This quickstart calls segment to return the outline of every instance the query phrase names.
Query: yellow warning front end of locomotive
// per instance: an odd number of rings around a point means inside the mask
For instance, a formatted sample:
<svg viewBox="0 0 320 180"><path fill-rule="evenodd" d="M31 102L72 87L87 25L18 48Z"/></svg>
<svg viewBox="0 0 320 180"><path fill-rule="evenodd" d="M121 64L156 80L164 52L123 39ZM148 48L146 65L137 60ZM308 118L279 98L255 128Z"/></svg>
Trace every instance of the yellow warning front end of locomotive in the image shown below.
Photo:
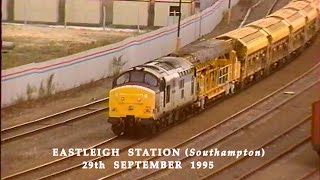
<svg viewBox="0 0 320 180"><path fill-rule="evenodd" d="M155 100L155 92L150 89L141 86L133 85L126 85L124 86L116 87L110 91L109 96L109 118L125 118L129 116L138 119L150 119L154 118Z"/></svg>

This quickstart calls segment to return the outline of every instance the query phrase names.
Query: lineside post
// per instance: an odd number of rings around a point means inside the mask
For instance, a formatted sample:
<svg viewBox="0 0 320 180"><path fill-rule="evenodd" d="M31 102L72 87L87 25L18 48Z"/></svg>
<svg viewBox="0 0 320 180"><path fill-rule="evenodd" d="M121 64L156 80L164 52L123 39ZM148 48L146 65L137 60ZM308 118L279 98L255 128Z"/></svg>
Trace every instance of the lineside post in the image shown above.
<svg viewBox="0 0 320 180"><path fill-rule="evenodd" d="M64 17L64 28L67 28L67 1L65 0L64 3L65 3L64 14L65 14Z"/></svg>
<svg viewBox="0 0 320 180"><path fill-rule="evenodd" d="M177 51L180 47L181 41L180 34L180 30L181 16L182 12L181 11L181 0L179 0L179 14L178 25L177 40L176 49Z"/></svg>
<svg viewBox="0 0 320 180"><path fill-rule="evenodd" d="M228 18L227 23L230 24L231 18L231 0L229 0L228 9Z"/></svg>

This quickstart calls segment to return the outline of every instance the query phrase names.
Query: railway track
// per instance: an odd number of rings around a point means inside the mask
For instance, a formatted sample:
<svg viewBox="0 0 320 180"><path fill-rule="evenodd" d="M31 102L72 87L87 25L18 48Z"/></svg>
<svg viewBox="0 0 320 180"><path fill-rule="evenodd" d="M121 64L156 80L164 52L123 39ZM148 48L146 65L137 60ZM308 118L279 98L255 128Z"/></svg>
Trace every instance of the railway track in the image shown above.
<svg viewBox="0 0 320 180"><path fill-rule="evenodd" d="M265 0L261 0L249 8L244 18L239 27L240 28L247 24L252 23L254 18L250 17L256 15L256 11L261 11L261 9L259 9L259 6L263 6L265 5L263 4L268 2ZM277 8L277 4L279 4L280 0L274 0L270 7L268 8L267 9L267 13L266 11L265 16L260 17L257 19L263 18L269 15L274 12ZM265 8L264 10L266 10Z"/></svg>
<svg viewBox="0 0 320 180"><path fill-rule="evenodd" d="M51 174L46 175L39 178L37 179L45 179L52 178L63 175L71 171L77 169L79 169L84 165L78 161L79 163L73 166L55 172ZM129 149L139 145L148 140L158 135L156 133L154 136L150 136L143 138L140 139L131 143L127 143L129 144L124 146L120 149L120 153L122 153ZM101 160L105 160L109 158L108 156L101 156L87 160L85 161L89 161L93 162ZM163 133L168 129L180 124L181 123L183 123L183 121L181 121L171 126L164 129L160 132L158 133ZM91 148L96 148L99 146L95 146ZM118 145L114 147L119 147L119 145ZM61 163L63 160L64 159L61 159ZM113 137L116 138L120 138L118 137ZM83 162L84 160L80 161ZM54 163L56 163L55 161Z"/></svg>
<svg viewBox="0 0 320 180"><path fill-rule="evenodd" d="M314 175L318 174L319 176L320 172L319 168L315 168L313 169L309 172L305 174L297 180L305 180L313 176Z"/></svg>
<svg viewBox="0 0 320 180"><path fill-rule="evenodd" d="M69 161L75 161L75 158L79 157L75 155L73 156L69 156L58 159L29 169L23 171L7 176L1 179L10 179L22 177L30 176L30 174L37 174L38 176L44 173L42 172L39 171L46 171L43 169L47 168L51 168L59 163ZM94 145L86 149L100 148L102 146L112 142L119 138L120 137L115 136L114 137ZM89 158L83 158L85 159L78 160L75 162L82 161L87 159ZM47 171L45 173L46 174L49 172ZM32 178L36 179L35 177ZM82 150L81 154L83 152ZM80 159L82 157L81 155Z"/></svg>
<svg viewBox="0 0 320 180"><path fill-rule="evenodd" d="M248 19L248 18L250 15L253 9L259 5L260 3L264 1L265 0L261 0L259 1L248 9L246 14L243 20L239 26L239 28L243 27L246 23Z"/></svg>
<svg viewBox="0 0 320 180"><path fill-rule="evenodd" d="M27 177L32 176L33 178L42 179L54 177L62 175L67 173L77 168L81 168L82 164L81 162L86 161L97 161L103 159L107 159L107 156L103 156L89 159L90 158L75 157L71 156L55 160L33 168L17 173L8 176L1 179L9 179L23 177ZM309 79L305 77L311 73L314 73L315 70L320 67L320 63L319 63L307 72L302 75L284 86L266 97L247 108L232 116L228 118L222 122L213 127L212 127L205 131L189 139L185 143L180 143L177 147L182 145L207 133L224 124L231 119L240 115L244 113L250 109L257 106L266 100L269 99L277 94L281 94L288 88L295 85L295 82L304 78L307 83ZM86 149L97 148L103 148L103 146L109 147L108 143L109 144L120 138L121 137L114 137ZM125 151L125 150L142 143L147 139L142 139L137 141L132 142L128 142L127 145L122 145L121 152ZM102 178L105 179L111 177L116 177L126 172L128 170L124 170ZM69 167L61 167L66 165ZM118 145L114 147L120 147Z"/></svg>
<svg viewBox="0 0 320 180"><path fill-rule="evenodd" d="M20 177L25 177L25 175L34 174L42 175L42 178L46 178L58 176L77 168L81 167L82 164L77 164L66 168L62 168L60 167L56 169L51 167L57 164L61 164L62 162L66 162L66 160L72 161L75 157L70 156L72 157L66 157L50 162L44 164L24 171L10 175L6 177L2 178L3 179L10 179ZM278 93L282 94L283 91L287 88L292 85L297 81L304 78L309 74L313 72L318 68L320 67L320 63L319 63L307 72L302 75L284 86L263 99L257 102L251 106L234 115L222 122L213 127L209 128L208 130L193 137L188 140L189 141L196 138L202 134L206 134L206 132L208 132L223 124L227 121L245 112L253 107L254 107ZM102 147L118 138L119 137L114 137L108 140L107 140L86 149ZM82 107L84 107L88 108L89 106L84 105L79 107L74 108L49 116L48 115L49 118L59 116L59 114L66 114L74 109L78 109ZM131 143L127 143L130 145L126 145L120 150L122 151L136 145L140 144L146 140L142 140L137 142ZM89 159L89 161L95 161L106 158L108 157L98 157L93 159ZM44 170L45 173L37 173L42 171L45 168L52 168L48 174L48 171ZM30 123L42 122L46 122L46 120L34 120L36 121ZM81 160L77 160L76 162L82 162L83 160L82 158ZM110 177L117 176L117 173L116 173ZM9 127L11 128L6 128L7 130L15 127ZM101 100L101 102L107 100L107 97L105 100ZM48 117L44 117L46 118L42 118L40 119L45 119ZM71 163L75 164L75 162Z"/></svg>
<svg viewBox="0 0 320 180"><path fill-rule="evenodd" d="M96 161L109 158L109 156L101 156L94 158L82 158L78 156L74 155L75 156L69 156L58 159L20 172L12 174L1 179L13 179L23 177L30 176L34 179L43 179L50 178L64 174L75 169L83 167L82 161ZM108 100L108 98L106 98L81 106L77 107L58 113L30 122L30 124L38 122L46 121L47 119L71 112L81 108L87 107L91 105L103 102ZM127 143L122 143L122 145L115 145L114 148L118 148L122 146L120 149L120 153L134 146L138 145L147 140L151 138L150 136L142 139L136 140L131 141ZM104 148L110 148L109 144L121 138L123 136L114 136L114 137L87 148L85 149ZM81 118L85 116L92 115L108 108L101 108L93 111L94 112L87 113L81 116L75 118ZM23 124L4 129L5 131L12 129L18 128L21 126L28 126L28 123ZM70 166L65 168L61 168L61 162ZM74 120L67 121L57 125L59 125L72 121ZM19 135L16 139L25 136L23 135ZM43 130L45 129L52 128L50 127L44 127ZM161 132L166 130L172 127L168 127ZM58 126L54 124L52 127ZM32 130L36 132L38 130ZM173 126L180 124L178 123ZM29 132L32 133L34 132Z"/></svg>
<svg viewBox="0 0 320 180"><path fill-rule="evenodd" d="M15 140L20 139L27 136L38 133L60 126L64 125L71 122L74 122L82 118L90 116L108 109L105 104L109 98L105 98L83 105L79 106L63 111L47 116L34 120L24 123L5 128L1 130L1 143L6 143Z"/></svg>
<svg viewBox="0 0 320 180"><path fill-rule="evenodd" d="M302 75L266 97L262 99L245 109L235 114L221 122L200 133L177 145L171 148L181 148L183 153L186 147L201 147L200 151L206 149L222 141L247 127L248 127L277 109L308 89L316 85L319 81L317 78L317 74L319 74L319 63L314 67L307 72ZM139 179L145 179L158 174L164 170L145 170L143 171L134 169L128 169L122 170L112 174L103 177L99 179L102 179L128 177ZM155 159L159 160L168 161L184 161L190 158L183 155L179 155L182 157L170 157L170 160L166 157L154 157L144 160L147 161L154 161ZM296 93L289 96L283 93L287 91L292 91ZM224 135L221 137L222 133Z"/></svg>
<svg viewBox="0 0 320 180"><path fill-rule="evenodd" d="M274 1L272 5L269 9L266 15L267 16L271 14L274 10L274 9L279 1L280 0L274 0Z"/></svg>
<svg viewBox="0 0 320 180"><path fill-rule="evenodd" d="M257 150L262 148L266 149L268 146L273 147L271 146L277 147L275 142L279 141L282 139L286 140L287 137L290 137L292 132L295 131L301 131L301 129L308 127L311 117L312 116L308 116L301 121L296 124L295 124L282 133L276 136L263 144L253 148L253 150ZM247 178L255 173L260 170L266 167L280 158L285 155L289 153L298 147L309 141L311 137L310 135L307 135L295 144L278 154L273 157L269 160L252 169L248 172L247 173L242 175L239 179L243 179ZM203 180L212 178L217 175L221 173L229 170L233 167L239 165L237 166L241 166L241 163L246 161L247 159L249 162L250 157L248 156L242 156L234 161L222 167L210 174L201 179Z"/></svg>
<svg viewBox="0 0 320 180"><path fill-rule="evenodd" d="M256 168L244 175L239 178L241 180L248 178L253 175L257 172L263 169L273 163L279 159L283 156L288 154L293 151L297 148L301 146L310 141L311 137L311 135L308 135L303 139L299 141L298 142L298 143L290 147L281 153L277 155L276 156L265 163L260 165L260 166Z"/></svg>

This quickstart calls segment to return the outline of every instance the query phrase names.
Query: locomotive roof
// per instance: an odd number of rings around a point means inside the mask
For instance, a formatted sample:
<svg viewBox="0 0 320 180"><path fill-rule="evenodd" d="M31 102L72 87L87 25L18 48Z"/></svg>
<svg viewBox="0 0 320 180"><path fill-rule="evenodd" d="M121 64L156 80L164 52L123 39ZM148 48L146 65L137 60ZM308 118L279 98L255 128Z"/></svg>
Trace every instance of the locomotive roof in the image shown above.
<svg viewBox="0 0 320 180"><path fill-rule="evenodd" d="M193 60L195 60L191 62L194 63L201 62L201 63L211 59L214 59L229 52L233 49L231 45L232 44L227 43L226 41L214 39L208 39L210 40L206 40L199 43L194 44L183 49L179 55L191 55L196 59L190 59L190 61Z"/></svg>
<svg viewBox="0 0 320 180"><path fill-rule="evenodd" d="M193 66L190 62L180 57L162 57L160 58L132 68L129 70L133 70L133 69L146 71L151 73L158 77L163 77L174 74L175 73L179 74L185 72L189 72Z"/></svg>

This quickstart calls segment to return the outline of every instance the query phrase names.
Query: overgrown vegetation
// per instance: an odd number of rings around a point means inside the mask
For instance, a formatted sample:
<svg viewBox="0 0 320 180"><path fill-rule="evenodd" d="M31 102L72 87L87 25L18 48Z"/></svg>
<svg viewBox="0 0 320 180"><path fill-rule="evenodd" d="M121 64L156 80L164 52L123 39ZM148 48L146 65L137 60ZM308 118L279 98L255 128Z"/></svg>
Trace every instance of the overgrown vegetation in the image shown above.
<svg viewBox="0 0 320 180"><path fill-rule="evenodd" d="M120 74L121 70L123 67L127 62L128 61L123 62L122 59L123 56L122 55L118 57L119 58L115 57L113 58L112 67L113 72L113 76L116 76Z"/></svg>
<svg viewBox="0 0 320 180"><path fill-rule="evenodd" d="M27 100L29 100L33 99L34 93L36 92L36 88L32 86L29 84L27 86L27 91L26 89L27 93L26 91L27 95Z"/></svg>

